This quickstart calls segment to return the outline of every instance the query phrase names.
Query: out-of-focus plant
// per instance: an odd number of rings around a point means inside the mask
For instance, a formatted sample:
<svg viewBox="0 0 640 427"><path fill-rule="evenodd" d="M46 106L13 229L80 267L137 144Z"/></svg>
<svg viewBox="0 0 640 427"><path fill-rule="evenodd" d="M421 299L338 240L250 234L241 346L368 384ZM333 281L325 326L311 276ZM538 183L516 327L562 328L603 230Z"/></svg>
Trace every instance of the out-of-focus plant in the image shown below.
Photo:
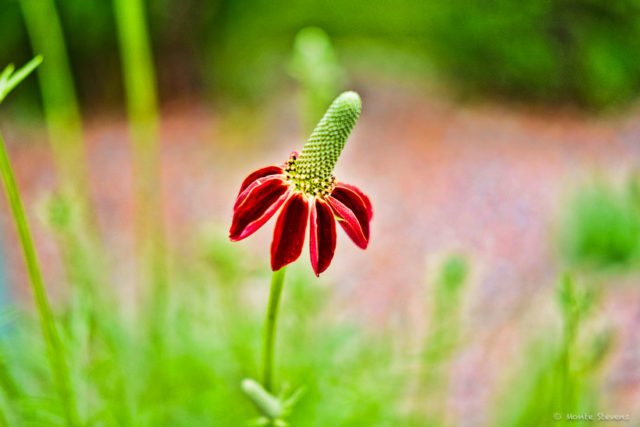
<svg viewBox="0 0 640 427"><path fill-rule="evenodd" d="M521 99L548 102L570 102L593 108L623 104L637 97L639 90L640 61L634 53L638 47L640 2L636 0L625 0L615 3L596 3L589 1L529 1L525 3L511 0L469 3L462 0L455 0L447 3L435 2L429 4L426 45L444 75L466 90L489 95L498 93Z"/></svg>
<svg viewBox="0 0 640 427"><path fill-rule="evenodd" d="M160 335L164 322L161 317L165 311L167 278L166 252L162 211L158 138L158 111L156 89L156 80L150 42L148 36L145 13L145 6L143 0L115 0L114 5L122 59L122 71L124 79L132 142L135 183L136 211L135 213L139 252L144 260L141 275L151 286L152 297L156 302L156 308L152 310L159 316L151 326Z"/></svg>
<svg viewBox="0 0 640 427"><path fill-rule="evenodd" d="M430 330L425 347L425 356L428 361L437 363L437 361L447 358L456 347L459 337L459 319L462 294L463 287L467 279L469 266L466 258L461 255L452 255L445 260L437 277L432 296L433 304L431 314Z"/></svg>
<svg viewBox="0 0 640 427"><path fill-rule="evenodd" d="M326 107L331 101L334 95L343 86L345 79L345 72L338 63L337 56L330 39L326 32L316 27L306 27L299 31L294 40L293 54L291 59L290 68L292 75L300 82L304 115L303 120L305 132L310 132L317 121L321 117Z"/></svg>
<svg viewBox="0 0 640 427"><path fill-rule="evenodd" d="M9 298L9 284L7 276L6 253L4 248L0 248L0 308L6 304ZM0 242L4 241L2 233L0 235Z"/></svg>
<svg viewBox="0 0 640 427"><path fill-rule="evenodd" d="M595 295L592 288L576 286L574 280L569 274L565 274L559 281L557 292L557 297L563 321L562 341L557 360L558 382L556 387L558 399L553 402L554 412L559 413L572 412L578 410L581 403L579 393L580 382L586 379L583 371L580 376L576 375L575 356L580 353L576 351L576 343L580 325L584 318L590 311L594 304Z"/></svg>
<svg viewBox="0 0 640 427"><path fill-rule="evenodd" d="M82 132L82 123L63 34L54 0L20 0L24 18L34 52L41 52L48 60L38 70L39 79L51 145L62 190L79 203L81 220L86 222L90 232L96 237L96 220L91 207L87 163Z"/></svg>
<svg viewBox="0 0 640 427"><path fill-rule="evenodd" d="M415 410L430 423L438 424L446 419L446 394L441 392L447 388L448 380L448 372L452 358L460 344L460 335L461 331L460 316L464 285L467 279L469 268L467 258L462 255L451 255L445 259L435 279L434 287L429 299L432 303L430 321L421 356L420 371L418 379L417 396L416 402L418 406Z"/></svg>
<svg viewBox="0 0 640 427"><path fill-rule="evenodd" d="M0 172L18 234L29 276L29 281L39 315L41 331L45 341L47 354L59 397L62 403L67 425L78 425L78 415L73 391L71 385L63 347L49 302L33 240L17 184L12 169L4 141L0 135ZM42 57L36 57L28 64L14 74L13 66L8 66L0 75L0 103L9 92L32 72L42 61Z"/></svg>
<svg viewBox="0 0 640 427"><path fill-rule="evenodd" d="M38 73L49 137L59 181L56 198L60 204L74 205L74 231L66 233L66 238L57 240L61 252L68 254L72 251L76 256L64 256L64 265L72 286L82 286L82 291L90 299L101 300L106 296L102 290L107 280L107 270L104 264L104 251L90 194L88 164L84 144L81 118L68 56L55 2L51 0L21 0L20 3L33 50L41 52L48 60L39 68Z"/></svg>
<svg viewBox="0 0 640 427"><path fill-rule="evenodd" d="M149 22L159 67L160 90L170 96L212 94L265 100L285 82L283 66L290 54L290 40L304 26L315 24L330 33L340 49L345 65L366 65L368 72L404 78L432 79L434 68L442 78L464 93L548 103L567 102L594 108L623 105L635 99L639 92L640 61L634 55L640 29L638 18L639 0L626 0L596 4L592 1L538 0L523 3L513 0L469 4L462 0L447 2L409 0L394 4L362 0L330 1L321 4L309 0L264 2L256 0L237 2L226 0L202 2L167 0L149 3ZM67 0L58 3L63 26L68 33L74 69L84 104L113 102L118 84L116 50L109 2L88 2L81 0ZM15 57L24 52L21 22L14 15L11 1L0 5L7 13L0 13L0 36L6 44L0 56ZM100 67L103 85L93 85L96 63Z"/></svg>
<svg viewBox="0 0 640 427"><path fill-rule="evenodd" d="M601 182L580 189L565 207L566 211L558 227L559 246L565 259L575 265L596 267L594 268L628 267L637 261L640 247L640 205L634 190L634 179L628 186L620 188L605 182Z"/></svg>
<svg viewBox="0 0 640 427"><path fill-rule="evenodd" d="M258 371L260 327L264 319L249 296L258 293L265 275L243 261L247 254L237 247L238 258L221 255L230 249L222 230L213 230L196 254L177 254L176 286L168 288L167 327L164 331L163 351L159 353L154 338L129 314L118 308L94 311L97 307L86 304L76 289L58 322L69 361L80 366L81 377L74 380L81 425L165 425L188 426L208 425L243 426L253 411L252 402L242 394L242 380ZM354 427L374 425L385 427L411 425L401 409L404 399L403 387L409 382L407 372L397 367L394 341L397 335L381 331L373 332L345 318L337 323L327 288L312 279L308 271L296 265L287 270L287 290L283 299L283 314L279 326L284 332L279 340L279 381L287 399L295 392L285 384L304 384L304 392L288 418L294 426L339 425ZM29 313L0 311L0 326L11 316L12 331L0 338L0 405L11 425L61 425L61 401L50 398L56 391L47 377L44 344L36 324ZM83 337L91 320L96 318L108 327L95 329L91 350L87 353ZM236 273L231 287L217 271L219 267ZM142 317L151 316L147 300L135 309ZM205 260L209 268L201 269L193 258ZM226 291L237 293L237 298L220 297ZM7 375L1 373L4 365Z"/></svg>
<svg viewBox="0 0 640 427"><path fill-rule="evenodd" d="M356 92L344 92L335 99L312 133L300 154L294 152L283 166L268 166L251 173L243 182L234 206L234 214L229 236L232 241L242 240L255 232L283 206L276 223L271 249L271 268L273 269L262 350L263 382L265 393L274 393L273 379L275 330L286 266L299 258L305 239L307 224L309 222L311 264L317 277L328 268L332 260L336 244L336 220L358 247L365 249L369 242L369 223L372 217L372 206L367 196L354 186L335 181L332 171L361 112L361 99ZM285 422L279 417L273 417L263 410L263 415L270 421L278 423ZM254 401L260 393L248 394L259 409L265 407L264 402Z"/></svg>
<svg viewBox="0 0 640 427"><path fill-rule="evenodd" d="M42 57L38 56L30 62L20 69L16 71L14 65L7 66L0 75L0 103L5 99L7 95L31 73L36 68L42 63Z"/></svg>
<svg viewBox="0 0 640 427"><path fill-rule="evenodd" d="M598 288L587 283L577 282L570 273L564 273L557 282L557 302L562 321L561 332L553 334L545 333L544 338L538 338L528 346L523 364L506 391L496 414L497 425L521 426L575 423L566 416L573 414L593 413L599 409L598 404L597 379L596 375L611 347L612 337L611 332L607 329L596 331L586 328L601 294ZM590 333L580 333L586 330Z"/></svg>

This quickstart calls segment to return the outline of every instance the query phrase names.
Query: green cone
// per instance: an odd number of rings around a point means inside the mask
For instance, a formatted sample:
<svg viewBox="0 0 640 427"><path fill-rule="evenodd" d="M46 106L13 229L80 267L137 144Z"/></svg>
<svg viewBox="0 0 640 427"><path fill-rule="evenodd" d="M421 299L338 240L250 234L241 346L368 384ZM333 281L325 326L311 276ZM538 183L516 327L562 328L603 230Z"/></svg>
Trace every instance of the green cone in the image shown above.
<svg viewBox="0 0 640 427"><path fill-rule="evenodd" d="M362 105L360 97L356 92L349 91L341 94L335 99L312 133L304 147L300 156L296 163L297 173L304 174L307 179L313 179L317 178L321 181L328 180L331 176L336 163L344 147L345 143L361 113Z"/></svg>

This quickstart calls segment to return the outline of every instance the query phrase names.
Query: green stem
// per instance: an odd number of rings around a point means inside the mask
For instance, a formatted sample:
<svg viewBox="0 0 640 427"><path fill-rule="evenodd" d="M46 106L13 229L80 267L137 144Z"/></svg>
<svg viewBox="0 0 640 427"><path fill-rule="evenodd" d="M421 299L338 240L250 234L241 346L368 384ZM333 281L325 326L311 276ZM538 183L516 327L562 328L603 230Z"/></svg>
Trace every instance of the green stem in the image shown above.
<svg viewBox="0 0 640 427"><path fill-rule="evenodd" d="M47 350L47 354L58 392L64 406L65 414L68 425L78 425L78 417L73 395L71 389L69 374L64 355L62 345L55 323L46 292L34 245L23 206L3 139L0 134L0 171L18 233L26 264L31 287L40 319L41 327Z"/></svg>
<svg viewBox="0 0 640 427"><path fill-rule="evenodd" d="M88 173L81 117L63 32L54 0L21 0L20 4L33 51L42 54L47 59L39 69L38 73L43 103L50 140L61 188L66 191L70 191L74 197L78 197L82 212L82 219L87 222L91 239L98 240L97 221L91 203Z"/></svg>
<svg viewBox="0 0 640 427"><path fill-rule="evenodd" d="M575 410L573 397L574 387L573 375L571 371L571 359L572 349L577 329L579 318L573 310L565 314L564 336L560 359L561 381L561 410L569 412Z"/></svg>
<svg viewBox="0 0 640 427"><path fill-rule="evenodd" d="M88 165L82 126L82 121L62 27L54 0L20 0L24 20L33 51L44 55L46 61L37 69L48 133L58 180L58 186L63 199L77 207L74 218L78 225L78 230L74 230L76 240L82 242L85 258L91 260L91 270L95 273L87 283L94 298L99 301L104 300L104 278L108 277L104 261L106 257L101 238L96 212L92 203ZM69 270L73 268L66 262L65 267Z"/></svg>
<svg viewBox="0 0 640 427"><path fill-rule="evenodd" d="M127 107L131 134L135 182L136 226L138 247L145 264L141 271L143 279L150 282L154 300L152 326L161 336L166 302L167 283L165 239L164 234L160 185L158 134L158 103L156 91L156 81L151 48L146 22L145 4L143 0L113 0L122 61L122 70L126 92Z"/></svg>
<svg viewBox="0 0 640 427"><path fill-rule="evenodd" d="M265 323L265 329L263 339L263 351L262 355L263 367L263 382L265 389L269 392L273 392L273 377L274 351L275 331L279 306L285 275L286 267L280 268L280 270L273 272L270 289L269 303Z"/></svg>

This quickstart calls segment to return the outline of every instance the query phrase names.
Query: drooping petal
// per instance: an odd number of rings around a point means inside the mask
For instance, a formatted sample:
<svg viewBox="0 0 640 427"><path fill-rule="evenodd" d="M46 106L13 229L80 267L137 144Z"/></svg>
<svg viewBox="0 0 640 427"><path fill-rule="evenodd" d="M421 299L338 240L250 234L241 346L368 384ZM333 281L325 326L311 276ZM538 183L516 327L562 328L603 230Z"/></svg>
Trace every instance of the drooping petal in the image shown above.
<svg viewBox="0 0 640 427"><path fill-rule="evenodd" d="M277 210L285 201L289 195L289 191L290 187L288 183L276 176L256 180L239 196L235 206L232 224L229 237L233 241L241 240L249 236L264 224Z"/></svg>
<svg viewBox="0 0 640 427"><path fill-rule="evenodd" d="M268 180L277 179L282 181L286 181L285 175L281 174L275 174L271 175L265 175L267 176L257 178L248 184L237 197L234 205L233 209L236 210L244 200L252 191L256 187L261 185ZM247 181L251 176L244 180Z"/></svg>
<svg viewBox="0 0 640 427"><path fill-rule="evenodd" d="M300 256L303 246L305 237L306 227L309 215L309 203L306 197L301 193L293 193L286 202L277 220L274 232L274 236L271 247L271 262L272 270L276 271L288 264L294 261Z"/></svg>
<svg viewBox="0 0 640 427"><path fill-rule="evenodd" d="M263 178L272 175L284 174L284 170L278 166L269 166L256 170L246 177L241 186L238 196L240 196L245 189L255 181L260 178Z"/></svg>
<svg viewBox="0 0 640 427"><path fill-rule="evenodd" d="M355 192L364 202L367 208L368 216L370 221L373 215L373 211L371 203L369 197L364 194L360 189L355 186L341 182L336 182L335 185L339 193L341 188Z"/></svg>
<svg viewBox="0 0 640 427"><path fill-rule="evenodd" d="M369 223L372 212L369 201L367 205L368 198L363 198L355 191L349 188L342 186L336 186L328 199L330 205L340 224L347 234L358 247L364 249L368 246L369 238Z"/></svg>
<svg viewBox="0 0 640 427"><path fill-rule="evenodd" d="M311 263L314 271L317 276L328 268L334 255L336 244L336 227L333 213L329 205L323 200L316 198L311 208L310 223L310 249Z"/></svg>

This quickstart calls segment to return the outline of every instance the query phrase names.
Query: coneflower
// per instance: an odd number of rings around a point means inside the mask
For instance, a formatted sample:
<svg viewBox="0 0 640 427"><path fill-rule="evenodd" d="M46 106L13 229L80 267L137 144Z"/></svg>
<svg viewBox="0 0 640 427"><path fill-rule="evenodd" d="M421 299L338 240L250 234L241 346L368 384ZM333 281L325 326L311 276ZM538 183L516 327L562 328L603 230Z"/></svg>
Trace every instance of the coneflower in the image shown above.
<svg viewBox="0 0 640 427"><path fill-rule="evenodd" d="M345 92L336 98L313 132L300 154L294 152L283 166L268 166L251 173L242 184L234 206L234 212L230 235L232 241L242 240L256 231L282 207L276 223L271 249L271 267L274 272L298 259L302 251L308 221L310 230L310 254L313 270L317 276L328 268L334 255L336 243L336 220L359 248L366 249L370 238L369 223L372 217L372 207L368 197L356 187L336 180L332 173L341 152L361 112L361 99L356 92Z"/></svg>
<svg viewBox="0 0 640 427"><path fill-rule="evenodd" d="M334 167L361 112L362 105L360 95L351 91L343 93L336 98L318 124L300 153L294 152L282 166L267 166L252 173L243 181L235 203L230 235L231 241L238 241L250 236L282 208L276 222L271 249L271 267L273 271L263 342L262 358L264 391L255 387L242 388L258 408L275 407L271 404L265 406L265 402L276 402L278 398L264 398L272 393L275 331L279 302L284 280L285 266L298 259L302 251L308 222L310 231L310 254L313 270L317 276L328 268L333 258L336 245L336 220L358 247L365 249L369 244L372 208L369 198L356 187L336 180L333 174ZM275 422L280 416L261 409L264 416ZM245 386L254 382L244 382Z"/></svg>

